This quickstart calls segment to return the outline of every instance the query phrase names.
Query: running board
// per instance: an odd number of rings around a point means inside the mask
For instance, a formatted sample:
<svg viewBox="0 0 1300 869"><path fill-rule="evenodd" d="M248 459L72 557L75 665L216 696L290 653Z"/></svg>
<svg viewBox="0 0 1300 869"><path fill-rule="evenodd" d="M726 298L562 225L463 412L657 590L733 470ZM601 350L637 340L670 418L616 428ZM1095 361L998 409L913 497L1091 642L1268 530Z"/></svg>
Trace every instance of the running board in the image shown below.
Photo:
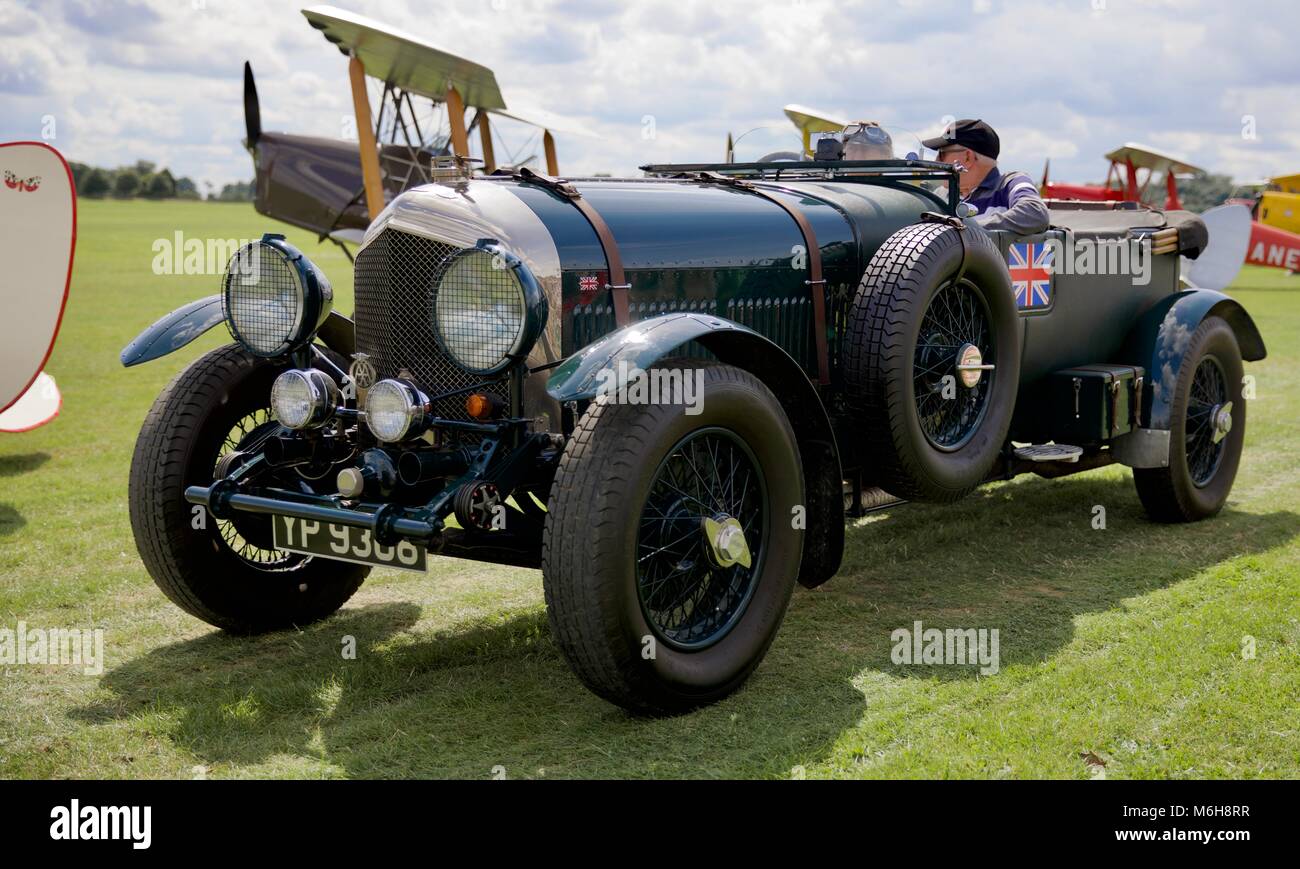
<svg viewBox="0 0 1300 869"><path fill-rule="evenodd" d="M864 487L859 490L855 501L852 482L844 481L844 509L847 516L857 518L893 507L908 503L906 500L898 498L877 487Z"/></svg>
<svg viewBox="0 0 1300 869"><path fill-rule="evenodd" d="M1019 447L1014 450L1015 457L1023 461L1036 462L1061 462L1076 463L1083 454L1083 449L1077 446L1052 443L1054 444L1041 444Z"/></svg>

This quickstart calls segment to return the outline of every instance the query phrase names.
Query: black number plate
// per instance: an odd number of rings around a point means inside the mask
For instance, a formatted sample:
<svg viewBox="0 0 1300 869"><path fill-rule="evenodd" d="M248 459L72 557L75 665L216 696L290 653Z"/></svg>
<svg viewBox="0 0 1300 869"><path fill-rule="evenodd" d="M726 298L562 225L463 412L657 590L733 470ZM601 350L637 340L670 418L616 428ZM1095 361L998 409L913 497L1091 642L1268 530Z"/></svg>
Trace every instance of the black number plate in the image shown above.
<svg viewBox="0 0 1300 869"><path fill-rule="evenodd" d="M427 565L427 551L422 547L405 539L392 547L378 544L370 530L278 515L273 515L273 545L278 549L331 559L418 572L425 572Z"/></svg>

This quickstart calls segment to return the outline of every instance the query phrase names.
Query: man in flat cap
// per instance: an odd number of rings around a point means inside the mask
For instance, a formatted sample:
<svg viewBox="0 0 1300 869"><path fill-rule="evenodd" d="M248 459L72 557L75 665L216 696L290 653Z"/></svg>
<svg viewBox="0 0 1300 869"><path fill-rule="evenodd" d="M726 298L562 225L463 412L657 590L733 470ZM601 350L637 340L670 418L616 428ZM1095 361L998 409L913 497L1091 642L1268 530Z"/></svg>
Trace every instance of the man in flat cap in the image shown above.
<svg viewBox="0 0 1300 869"><path fill-rule="evenodd" d="M1000 149L999 138L991 126L979 119L964 119L955 122L940 136L923 141L924 146L938 151L937 161L957 164L965 169L959 176L961 198L977 209L977 221L985 228L991 230L1008 230L1021 235L1030 235L1046 230L1050 222L1049 213L1032 179L1023 172L1001 172L996 164Z"/></svg>

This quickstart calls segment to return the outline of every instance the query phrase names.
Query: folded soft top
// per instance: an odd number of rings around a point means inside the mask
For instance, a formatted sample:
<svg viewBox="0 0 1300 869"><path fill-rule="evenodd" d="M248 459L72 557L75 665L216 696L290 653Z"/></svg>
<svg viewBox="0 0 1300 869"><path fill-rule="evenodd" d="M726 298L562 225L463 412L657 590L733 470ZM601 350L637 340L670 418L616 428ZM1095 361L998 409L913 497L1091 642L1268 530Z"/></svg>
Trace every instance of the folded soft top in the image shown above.
<svg viewBox="0 0 1300 869"><path fill-rule="evenodd" d="M1129 203L1100 203L1048 200L1052 227L1068 229L1078 236L1116 239L1148 234L1164 228L1176 228L1178 232L1178 253L1195 260L1208 244L1208 229L1199 216L1188 211L1162 211Z"/></svg>

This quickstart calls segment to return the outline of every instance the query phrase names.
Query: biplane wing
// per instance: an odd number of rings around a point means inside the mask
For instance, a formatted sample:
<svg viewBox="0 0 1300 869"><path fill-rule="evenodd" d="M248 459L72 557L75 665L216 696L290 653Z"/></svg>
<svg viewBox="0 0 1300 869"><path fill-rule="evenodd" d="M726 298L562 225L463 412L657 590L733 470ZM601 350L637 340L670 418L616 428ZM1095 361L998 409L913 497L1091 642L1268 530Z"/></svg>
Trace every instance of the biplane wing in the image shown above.
<svg viewBox="0 0 1300 869"><path fill-rule="evenodd" d="M330 6L315 6L302 10L307 20L344 54L361 60L366 75L383 82L388 88L429 99L436 103L446 102L453 88L465 108L475 109L541 129L548 133L587 135L578 123L551 112L531 107L508 107L502 95L494 72L487 67L450 53L426 41L372 19Z"/></svg>
<svg viewBox="0 0 1300 869"><path fill-rule="evenodd" d="M806 131L810 133L822 133L839 132L847 125L847 121L835 118L828 113L815 109L796 104L791 104L784 107L784 113L800 131Z"/></svg>
<svg viewBox="0 0 1300 869"><path fill-rule="evenodd" d="M812 152L811 139L813 133L837 133L846 127L848 122L833 117L828 113L797 104L791 104L784 107L784 112L791 121L801 133L803 152L811 157Z"/></svg>
<svg viewBox="0 0 1300 869"><path fill-rule="evenodd" d="M1171 171L1175 176L1193 176L1206 174L1205 170L1176 157L1137 143L1127 143L1105 155L1106 160L1123 165L1130 164L1136 169L1145 169L1149 171L1162 173Z"/></svg>
<svg viewBox="0 0 1300 869"><path fill-rule="evenodd" d="M530 126L556 133L595 139L595 134L583 128L577 120L532 106L520 106L515 108L498 110L494 109L485 110L493 115L509 119Z"/></svg>
<svg viewBox="0 0 1300 869"><path fill-rule="evenodd" d="M492 69L445 51L431 43L375 20L327 5L304 8L302 13L311 25L344 54L359 59L364 66L366 74L396 88L437 101L443 101L451 88L455 88L466 106L491 110L506 110L506 105Z"/></svg>

